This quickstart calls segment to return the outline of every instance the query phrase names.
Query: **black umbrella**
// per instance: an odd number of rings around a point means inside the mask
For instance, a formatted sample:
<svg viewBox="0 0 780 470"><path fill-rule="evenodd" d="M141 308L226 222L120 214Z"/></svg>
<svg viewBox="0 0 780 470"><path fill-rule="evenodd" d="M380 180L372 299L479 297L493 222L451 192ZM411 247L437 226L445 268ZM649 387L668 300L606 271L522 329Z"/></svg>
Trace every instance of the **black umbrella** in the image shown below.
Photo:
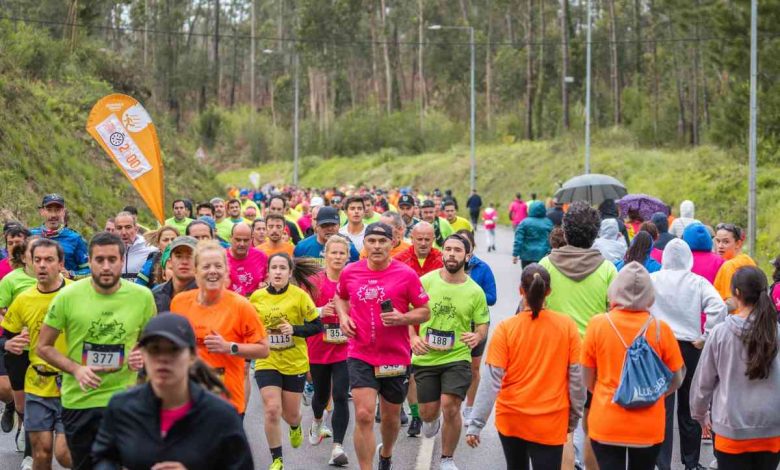
<svg viewBox="0 0 780 470"><path fill-rule="evenodd" d="M559 203L569 203L580 200L596 205L608 199L618 200L627 194L625 186L619 181L613 177L601 174L586 174L572 178L564 183L562 187L556 192L555 197Z"/></svg>

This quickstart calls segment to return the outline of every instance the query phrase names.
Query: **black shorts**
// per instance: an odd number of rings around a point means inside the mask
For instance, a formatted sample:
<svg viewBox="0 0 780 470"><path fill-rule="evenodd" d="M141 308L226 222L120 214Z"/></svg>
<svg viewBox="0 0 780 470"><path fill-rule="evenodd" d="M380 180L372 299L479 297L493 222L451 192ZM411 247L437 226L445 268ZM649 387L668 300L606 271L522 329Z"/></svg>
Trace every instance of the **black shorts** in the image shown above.
<svg viewBox="0 0 780 470"><path fill-rule="evenodd" d="M359 359L348 358L347 363L351 388L373 388L388 402L394 404L402 404L405 400L407 395L409 382L410 366L407 366L404 374L392 377L375 377L375 367Z"/></svg>
<svg viewBox="0 0 780 470"><path fill-rule="evenodd" d="M93 469L93 464L91 453L92 445L96 437L105 412L105 408L72 409L62 408L62 422L64 426L66 441L72 457L72 469Z"/></svg>
<svg viewBox="0 0 780 470"><path fill-rule="evenodd" d="M480 342L476 347L471 350L471 357L474 358L480 357L484 355L484 352L486 348L487 342L487 338L486 338L481 342Z"/></svg>
<svg viewBox="0 0 780 470"><path fill-rule="evenodd" d="M27 369L30 364L28 351L23 351L22 355L17 355L6 352L4 360L8 374L11 387L13 391L24 391L24 386L25 376Z"/></svg>
<svg viewBox="0 0 780 470"><path fill-rule="evenodd" d="M255 378L259 388L261 389L265 387L272 386L279 387L284 391L298 393L303 393L306 380L306 373L295 375L285 375L278 371L269 369L264 369L255 371Z"/></svg>
<svg viewBox="0 0 780 470"><path fill-rule="evenodd" d="M5 366L5 362L4 357L6 353L4 351L0 351L0 377L2 376L6 376L8 375L7 370Z"/></svg>
<svg viewBox="0 0 780 470"><path fill-rule="evenodd" d="M471 384L472 377L470 361L458 361L446 365L426 366L415 366L414 373L414 377L417 387L417 394L419 403L428 403L440 401L442 394L454 395L462 399L464 399Z"/></svg>

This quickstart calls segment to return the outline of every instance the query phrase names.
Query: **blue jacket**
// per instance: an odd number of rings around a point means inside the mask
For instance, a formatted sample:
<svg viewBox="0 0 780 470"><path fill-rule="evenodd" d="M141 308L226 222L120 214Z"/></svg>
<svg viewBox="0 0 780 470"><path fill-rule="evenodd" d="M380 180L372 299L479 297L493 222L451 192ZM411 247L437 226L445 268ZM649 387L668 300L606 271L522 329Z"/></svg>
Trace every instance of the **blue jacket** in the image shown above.
<svg viewBox="0 0 780 470"><path fill-rule="evenodd" d="M67 227L60 228L52 236L44 226L41 226L31 229L31 234L57 241L62 247L65 255L64 266L72 276L87 276L90 272L88 261L88 248L86 243L79 233Z"/></svg>
<svg viewBox="0 0 780 470"><path fill-rule="evenodd" d="M493 306L497 300L496 284L494 275L489 265L476 256L472 256L468 264L469 270L469 276L481 287L485 294L488 306Z"/></svg>
<svg viewBox="0 0 780 470"><path fill-rule="evenodd" d="M512 255L524 261L529 261L538 262L550 252L549 235L553 228L553 222L546 217L546 212L543 203L537 201L532 203L529 209L528 217L521 222L517 227L515 233L513 251Z"/></svg>
<svg viewBox="0 0 780 470"><path fill-rule="evenodd" d="M308 237L297 244L294 250L294 257L309 257L317 259L324 265L324 244L320 244L316 234ZM349 262L355 262L359 260L359 253L353 244L350 244L350 251Z"/></svg>

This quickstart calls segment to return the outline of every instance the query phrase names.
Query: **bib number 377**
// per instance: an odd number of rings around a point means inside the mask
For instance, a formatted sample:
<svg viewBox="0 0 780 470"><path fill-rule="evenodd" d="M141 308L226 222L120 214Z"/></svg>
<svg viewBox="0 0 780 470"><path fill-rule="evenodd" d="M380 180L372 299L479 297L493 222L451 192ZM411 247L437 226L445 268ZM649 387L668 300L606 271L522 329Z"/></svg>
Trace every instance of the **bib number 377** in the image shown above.
<svg viewBox="0 0 780 470"><path fill-rule="evenodd" d="M96 344L85 342L83 346L82 359L82 363L84 366L102 369L109 371L113 371L121 369L124 363L124 353L125 349L123 344L115 345Z"/></svg>

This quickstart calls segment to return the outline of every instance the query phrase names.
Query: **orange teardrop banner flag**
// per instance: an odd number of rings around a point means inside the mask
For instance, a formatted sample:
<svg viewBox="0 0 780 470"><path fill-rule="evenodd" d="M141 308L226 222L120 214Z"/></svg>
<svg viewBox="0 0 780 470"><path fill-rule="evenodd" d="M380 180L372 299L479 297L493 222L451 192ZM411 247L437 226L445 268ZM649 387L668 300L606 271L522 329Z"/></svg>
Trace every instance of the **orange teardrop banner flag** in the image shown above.
<svg viewBox="0 0 780 470"><path fill-rule="evenodd" d="M159 143L155 127L149 115L142 105L132 97L121 94L111 94L100 99L93 107L88 117L86 130L112 159L122 171L145 202L157 220L162 224L164 220L164 202L163 167Z"/></svg>

